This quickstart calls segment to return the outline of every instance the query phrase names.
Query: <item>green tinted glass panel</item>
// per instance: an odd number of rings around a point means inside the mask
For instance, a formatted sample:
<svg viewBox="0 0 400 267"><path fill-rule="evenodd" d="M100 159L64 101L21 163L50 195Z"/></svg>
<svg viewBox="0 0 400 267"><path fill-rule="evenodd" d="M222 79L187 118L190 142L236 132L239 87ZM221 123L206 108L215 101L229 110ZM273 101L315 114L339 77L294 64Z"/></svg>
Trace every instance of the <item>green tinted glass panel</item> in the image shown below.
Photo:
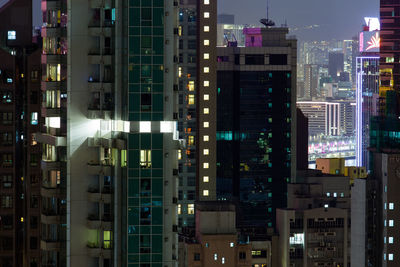
<svg viewBox="0 0 400 267"><path fill-rule="evenodd" d="M128 238L128 252L131 253L139 253L139 236L135 235L129 235Z"/></svg>
<svg viewBox="0 0 400 267"><path fill-rule="evenodd" d="M162 196L163 192L163 180L161 179L157 179L153 178L152 181L152 193L153 197L156 196Z"/></svg>
<svg viewBox="0 0 400 267"><path fill-rule="evenodd" d="M161 253L162 251L162 243L163 245L162 239L162 235L153 235L152 238L152 252L155 253Z"/></svg>

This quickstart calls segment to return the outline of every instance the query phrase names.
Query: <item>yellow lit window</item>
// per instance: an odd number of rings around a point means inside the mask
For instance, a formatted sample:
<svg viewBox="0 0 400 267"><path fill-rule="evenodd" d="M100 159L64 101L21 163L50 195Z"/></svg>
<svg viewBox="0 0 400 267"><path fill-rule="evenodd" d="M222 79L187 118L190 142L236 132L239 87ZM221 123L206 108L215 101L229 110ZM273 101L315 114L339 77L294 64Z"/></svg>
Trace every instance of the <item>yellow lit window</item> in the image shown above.
<svg viewBox="0 0 400 267"><path fill-rule="evenodd" d="M188 86L188 90L190 91L194 91L195 87L195 85L194 81L189 81Z"/></svg>
<svg viewBox="0 0 400 267"><path fill-rule="evenodd" d="M178 150L178 160L181 160L182 158L182 150Z"/></svg>
<svg viewBox="0 0 400 267"><path fill-rule="evenodd" d="M140 166L143 168L150 168L151 166L151 150L140 150Z"/></svg>
<svg viewBox="0 0 400 267"><path fill-rule="evenodd" d="M194 204L188 204L188 214L194 214Z"/></svg>
<svg viewBox="0 0 400 267"><path fill-rule="evenodd" d="M178 31L178 35L181 36L182 36L182 26L179 26Z"/></svg>
<svg viewBox="0 0 400 267"><path fill-rule="evenodd" d="M203 196L209 196L209 190L203 190Z"/></svg>
<svg viewBox="0 0 400 267"><path fill-rule="evenodd" d="M203 57L205 58L203 59L209 59L210 56L209 53L204 53Z"/></svg>
<svg viewBox="0 0 400 267"><path fill-rule="evenodd" d="M182 214L182 208L181 204L178 204L178 212L177 210L178 214L178 215Z"/></svg>
<svg viewBox="0 0 400 267"><path fill-rule="evenodd" d="M203 152L204 155L209 155L209 149L204 149Z"/></svg>
<svg viewBox="0 0 400 267"><path fill-rule="evenodd" d="M203 83L204 87L209 87L210 83L209 81L204 81Z"/></svg>
<svg viewBox="0 0 400 267"><path fill-rule="evenodd" d="M182 69L180 66L178 69L178 76L181 77L182 77Z"/></svg>
<svg viewBox="0 0 400 267"><path fill-rule="evenodd" d="M209 108L204 108L204 111L203 109L204 114L209 114Z"/></svg>
<svg viewBox="0 0 400 267"><path fill-rule="evenodd" d="M210 141L209 140L209 136L208 135L204 135L203 137L203 141L206 142Z"/></svg>
<svg viewBox="0 0 400 267"><path fill-rule="evenodd" d="M203 178L203 182L208 183L209 181L209 176L204 176Z"/></svg>
<svg viewBox="0 0 400 267"><path fill-rule="evenodd" d="M210 31L210 27L208 26L204 26L204 32L209 32Z"/></svg>
<svg viewBox="0 0 400 267"><path fill-rule="evenodd" d="M210 41L207 39L205 39L204 42L204 46L209 46L210 45Z"/></svg>
<svg viewBox="0 0 400 267"><path fill-rule="evenodd" d="M210 13L208 12L204 12L204 18L209 18L210 17Z"/></svg>
<svg viewBox="0 0 400 267"><path fill-rule="evenodd" d="M207 101L209 100L209 94L204 94L203 97L204 100Z"/></svg>
<svg viewBox="0 0 400 267"><path fill-rule="evenodd" d="M188 139L188 145L194 145L194 136L189 136Z"/></svg>
<svg viewBox="0 0 400 267"><path fill-rule="evenodd" d="M205 73L209 73L209 67L204 67L203 72Z"/></svg>
<svg viewBox="0 0 400 267"><path fill-rule="evenodd" d="M203 168L206 169L210 168L209 167L209 163L208 162L204 162L203 164Z"/></svg>
<svg viewBox="0 0 400 267"><path fill-rule="evenodd" d="M188 104L193 105L195 103L194 99L194 95L189 95L188 98Z"/></svg>
<svg viewBox="0 0 400 267"><path fill-rule="evenodd" d="M112 248L111 247L112 240L111 237L111 231L104 231L103 234L103 248L108 249Z"/></svg>
<svg viewBox="0 0 400 267"><path fill-rule="evenodd" d="M203 122L203 127L205 128L209 128L209 122Z"/></svg>

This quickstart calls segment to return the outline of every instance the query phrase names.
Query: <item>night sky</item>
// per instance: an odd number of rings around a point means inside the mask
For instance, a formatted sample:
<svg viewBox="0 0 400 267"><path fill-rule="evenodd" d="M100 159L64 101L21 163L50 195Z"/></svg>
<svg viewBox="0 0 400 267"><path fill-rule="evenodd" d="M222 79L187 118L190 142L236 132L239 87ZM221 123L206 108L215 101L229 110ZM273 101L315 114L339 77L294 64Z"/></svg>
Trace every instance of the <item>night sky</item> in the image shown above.
<svg viewBox="0 0 400 267"><path fill-rule="evenodd" d="M349 39L357 34L361 29L361 25L365 16L379 16L379 0L270 0L270 18L276 22L276 26L284 23L286 18L289 28L300 28L291 32L292 35L296 35L299 40L316 40ZM267 0L219 0L219 13L235 14L235 23L240 24L252 24L257 23L260 18L266 17L266 4ZM309 29L308 28L313 25L320 25Z"/></svg>

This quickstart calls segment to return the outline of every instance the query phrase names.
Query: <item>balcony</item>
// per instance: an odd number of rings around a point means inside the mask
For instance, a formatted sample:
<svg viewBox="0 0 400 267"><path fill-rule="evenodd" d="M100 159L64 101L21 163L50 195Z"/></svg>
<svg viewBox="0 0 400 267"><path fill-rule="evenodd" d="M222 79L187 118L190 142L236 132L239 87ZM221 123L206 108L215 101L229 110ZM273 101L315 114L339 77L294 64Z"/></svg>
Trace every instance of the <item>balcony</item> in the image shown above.
<svg viewBox="0 0 400 267"><path fill-rule="evenodd" d="M66 146L66 137L60 136L56 136L44 133L36 133L36 140L38 143L42 143L47 144L54 146Z"/></svg>
<svg viewBox="0 0 400 267"><path fill-rule="evenodd" d="M111 176L111 165L104 165L97 163L92 163L92 162L88 164L88 174L91 175L97 175L101 174L107 176Z"/></svg>
<svg viewBox="0 0 400 267"><path fill-rule="evenodd" d="M50 81L42 80L41 84L41 88L43 91L50 90L61 90L61 92L66 92L67 88L67 84L66 81Z"/></svg>
<svg viewBox="0 0 400 267"><path fill-rule="evenodd" d="M88 113L87 118L90 119L99 119L110 120L112 116L112 111L110 110L100 110L88 109Z"/></svg>
<svg viewBox="0 0 400 267"><path fill-rule="evenodd" d="M67 62L67 57L66 55L58 54L42 54L41 58L42 64L66 64Z"/></svg>
<svg viewBox="0 0 400 267"><path fill-rule="evenodd" d="M58 224L62 223L62 216L55 213L43 211L41 215L41 223L46 224Z"/></svg>
<svg viewBox="0 0 400 267"><path fill-rule="evenodd" d="M90 82L89 81L88 86L89 91L98 91L111 92L112 87L112 83L110 82Z"/></svg>
<svg viewBox="0 0 400 267"><path fill-rule="evenodd" d="M90 215L87 220L87 227L90 229L99 229L108 230L112 230L112 223L113 222L109 221L100 220L98 216L94 215Z"/></svg>
<svg viewBox="0 0 400 267"><path fill-rule="evenodd" d="M97 147L112 148L113 140L111 139L105 138L89 137L88 140L88 146L91 147Z"/></svg>
<svg viewBox="0 0 400 267"><path fill-rule="evenodd" d="M102 28L98 25L94 25L89 27L89 36L98 36L111 37L112 33L112 28L108 27L109 28Z"/></svg>
<svg viewBox="0 0 400 267"><path fill-rule="evenodd" d="M40 246L42 250L49 251L59 250L61 247L61 243L58 241L49 241L41 240Z"/></svg>
<svg viewBox="0 0 400 267"><path fill-rule="evenodd" d="M51 188L43 187L42 185L41 190L41 196L44 197L55 197L59 198L65 195L65 190L64 190L60 188Z"/></svg>
<svg viewBox="0 0 400 267"><path fill-rule="evenodd" d="M108 259L110 259L112 254L112 249L106 249L99 247L99 245L92 244L88 244L87 248L88 254L90 257L94 257L97 258L102 257Z"/></svg>
<svg viewBox="0 0 400 267"><path fill-rule="evenodd" d="M104 192L99 192L101 191L93 189L89 189L87 193L88 193L88 201L91 202L98 202L111 203L111 191L107 192L103 191Z"/></svg>
<svg viewBox="0 0 400 267"><path fill-rule="evenodd" d="M60 117L61 115L61 109L59 108L50 108L42 107L41 109L41 113L42 117Z"/></svg>
<svg viewBox="0 0 400 267"><path fill-rule="evenodd" d="M42 31L41 33L42 37L59 37L66 36L67 32L66 28L64 27L56 27L52 28L46 27L42 27Z"/></svg>
<svg viewBox="0 0 400 267"><path fill-rule="evenodd" d="M111 6L111 0L92 0L88 1L90 2L90 8L96 9L99 8L110 8Z"/></svg>
<svg viewBox="0 0 400 267"><path fill-rule="evenodd" d="M88 63L90 64L94 64L99 65L97 64L111 65L112 61L112 56L110 55L88 55Z"/></svg>

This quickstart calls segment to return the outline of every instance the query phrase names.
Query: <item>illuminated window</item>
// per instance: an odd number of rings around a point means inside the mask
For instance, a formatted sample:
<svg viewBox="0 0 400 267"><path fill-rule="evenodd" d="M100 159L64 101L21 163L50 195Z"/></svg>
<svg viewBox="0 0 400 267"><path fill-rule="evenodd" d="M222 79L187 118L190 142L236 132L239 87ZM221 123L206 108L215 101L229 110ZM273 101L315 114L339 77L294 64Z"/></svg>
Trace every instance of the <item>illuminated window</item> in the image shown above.
<svg viewBox="0 0 400 267"><path fill-rule="evenodd" d="M178 204L178 212L177 210L178 214L178 215L182 214L182 208L181 204Z"/></svg>
<svg viewBox="0 0 400 267"><path fill-rule="evenodd" d="M16 31L8 31L8 40L16 40Z"/></svg>
<svg viewBox="0 0 400 267"><path fill-rule="evenodd" d="M204 81L203 83L204 87L209 87L210 82L208 81Z"/></svg>
<svg viewBox="0 0 400 267"><path fill-rule="evenodd" d="M222 264L225 264L225 257L222 257L222 261L221 259Z"/></svg>
<svg viewBox="0 0 400 267"><path fill-rule="evenodd" d="M210 168L209 167L209 163L208 162L204 162L203 164L203 168L206 169Z"/></svg>
<svg viewBox="0 0 400 267"><path fill-rule="evenodd" d="M386 57L386 63L393 63L394 61L394 57Z"/></svg>
<svg viewBox="0 0 400 267"><path fill-rule="evenodd" d="M394 203L389 203L389 210L394 210Z"/></svg>
<svg viewBox="0 0 400 267"><path fill-rule="evenodd" d="M209 149L204 149L203 151L203 155L209 155Z"/></svg>
<svg viewBox="0 0 400 267"><path fill-rule="evenodd" d="M210 4L210 0L204 0L204 5L209 5Z"/></svg>
<svg viewBox="0 0 400 267"><path fill-rule="evenodd" d="M394 225L394 220L389 220L389 227L393 227Z"/></svg>
<svg viewBox="0 0 400 267"><path fill-rule="evenodd" d="M143 168L150 168L151 166L151 150L140 150L140 166Z"/></svg>
<svg viewBox="0 0 400 267"><path fill-rule="evenodd" d="M182 67L178 67L178 77L181 77L182 75Z"/></svg>
<svg viewBox="0 0 400 267"><path fill-rule="evenodd" d="M194 81L189 81L188 86L188 90L190 91L194 91L195 87L195 85Z"/></svg>
<svg viewBox="0 0 400 267"><path fill-rule="evenodd" d="M209 114L209 108L204 108L204 111L203 109L204 114Z"/></svg>
<svg viewBox="0 0 400 267"><path fill-rule="evenodd" d="M139 125L139 131L142 133L150 133L151 131L151 122L147 121L141 121Z"/></svg>
<svg viewBox="0 0 400 267"><path fill-rule="evenodd" d="M203 127L205 128L209 128L209 122L203 122Z"/></svg>
<svg viewBox="0 0 400 267"><path fill-rule="evenodd" d="M32 112L31 115L31 124L34 125L38 125L38 112Z"/></svg>
<svg viewBox="0 0 400 267"><path fill-rule="evenodd" d="M203 178L203 182L208 183L209 181L209 176L204 176Z"/></svg>
<svg viewBox="0 0 400 267"><path fill-rule="evenodd" d="M209 18L210 17L210 13L208 12L204 12L204 18Z"/></svg>
<svg viewBox="0 0 400 267"><path fill-rule="evenodd" d="M203 58L205 59L209 59L210 56L209 53L204 53Z"/></svg>
<svg viewBox="0 0 400 267"><path fill-rule="evenodd" d="M204 46L209 46L210 45L210 41L207 39L205 39L204 42Z"/></svg>
<svg viewBox="0 0 400 267"><path fill-rule="evenodd" d="M112 234L111 231L104 231L103 234L103 248L108 249L112 248L111 247L112 242L111 235Z"/></svg>
<svg viewBox="0 0 400 267"><path fill-rule="evenodd" d="M194 214L194 204L188 204L188 214Z"/></svg>
<svg viewBox="0 0 400 267"><path fill-rule="evenodd" d="M393 254L388 254L388 259L389 261L393 261L393 257L394 258Z"/></svg>
<svg viewBox="0 0 400 267"><path fill-rule="evenodd" d="M210 31L210 27L208 26L204 26L204 32L209 32Z"/></svg>
<svg viewBox="0 0 400 267"><path fill-rule="evenodd" d="M234 247L234 242L230 242L230 247Z"/></svg>
<svg viewBox="0 0 400 267"><path fill-rule="evenodd" d="M393 239L394 241L393 237L389 237L388 239L388 243L391 244L393 244Z"/></svg>
<svg viewBox="0 0 400 267"><path fill-rule="evenodd" d="M205 73L209 73L209 67L204 67L203 72Z"/></svg>
<svg viewBox="0 0 400 267"><path fill-rule="evenodd" d="M209 136L208 135L204 135L203 138L204 143L205 142L209 141Z"/></svg>
<svg viewBox="0 0 400 267"><path fill-rule="evenodd" d="M193 146L195 142L194 141L194 136L189 136L188 139L188 145L192 146L192 144Z"/></svg>
<svg viewBox="0 0 400 267"><path fill-rule="evenodd" d="M203 196L208 196L209 194L209 190L203 190Z"/></svg>
<svg viewBox="0 0 400 267"><path fill-rule="evenodd" d="M195 104L194 95L190 94L188 97L188 104L192 105Z"/></svg>
<svg viewBox="0 0 400 267"><path fill-rule="evenodd" d="M204 94L203 97L204 100L207 101L209 100L209 94Z"/></svg>
<svg viewBox="0 0 400 267"><path fill-rule="evenodd" d="M182 150L178 150L178 160L181 160L182 158Z"/></svg>

